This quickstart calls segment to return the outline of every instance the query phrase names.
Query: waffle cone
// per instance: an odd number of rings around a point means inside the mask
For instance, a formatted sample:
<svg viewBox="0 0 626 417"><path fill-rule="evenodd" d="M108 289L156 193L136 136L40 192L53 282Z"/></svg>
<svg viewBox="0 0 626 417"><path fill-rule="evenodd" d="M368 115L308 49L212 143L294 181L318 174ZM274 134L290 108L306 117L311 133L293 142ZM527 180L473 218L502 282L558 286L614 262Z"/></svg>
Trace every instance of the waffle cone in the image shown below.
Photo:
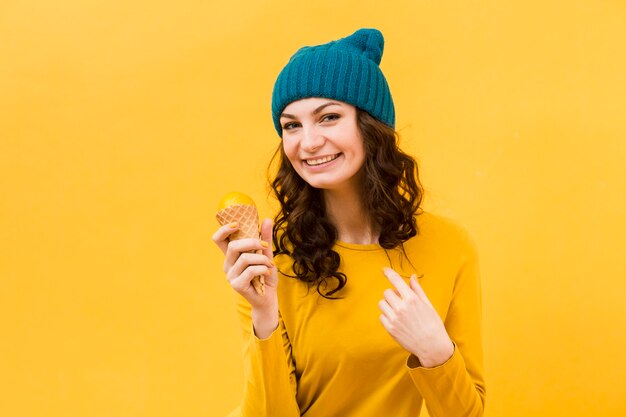
<svg viewBox="0 0 626 417"><path fill-rule="evenodd" d="M221 225L237 222L239 227L238 231L230 235L230 241L246 238L259 238L258 213L256 207L252 205L235 204L218 211L216 218ZM253 277L252 284L258 294L263 296L265 283L263 276Z"/></svg>

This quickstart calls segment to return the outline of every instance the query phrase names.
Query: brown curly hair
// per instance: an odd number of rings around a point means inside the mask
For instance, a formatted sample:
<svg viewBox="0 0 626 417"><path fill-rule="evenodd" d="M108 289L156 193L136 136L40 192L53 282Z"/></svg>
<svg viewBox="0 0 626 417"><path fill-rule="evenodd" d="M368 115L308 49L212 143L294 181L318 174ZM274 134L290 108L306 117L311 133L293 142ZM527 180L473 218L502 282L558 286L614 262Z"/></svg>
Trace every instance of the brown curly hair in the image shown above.
<svg viewBox="0 0 626 417"><path fill-rule="evenodd" d="M312 187L299 176L284 153L282 142L278 147L270 164L278 157L279 168L270 186L281 207L274 220L273 235L274 255L289 255L293 260L294 277L315 286L319 294L330 299L347 284L347 276L338 270L340 265L340 255L332 249L338 237L337 229L328 218L321 190ZM361 186L364 209L380 232L378 244L387 250L402 246L404 242L418 233L415 217L419 210L423 195L423 189L419 180L418 167L415 159L401 151L398 146L398 136L394 129L357 107L357 125L364 140L365 158ZM328 291L329 280L335 280L337 284Z"/></svg>

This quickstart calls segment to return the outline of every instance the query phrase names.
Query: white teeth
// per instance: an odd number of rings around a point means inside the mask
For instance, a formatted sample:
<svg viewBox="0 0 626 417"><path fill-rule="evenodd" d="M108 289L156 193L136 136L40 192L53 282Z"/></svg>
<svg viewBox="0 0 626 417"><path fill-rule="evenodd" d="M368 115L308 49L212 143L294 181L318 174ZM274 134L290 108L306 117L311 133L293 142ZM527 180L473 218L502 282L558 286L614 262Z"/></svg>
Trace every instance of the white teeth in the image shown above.
<svg viewBox="0 0 626 417"><path fill-rule="evenodd" d="M319 165L329 162L335 159L340 155L338 154L334 154L336 155L331 155L316 159L311 159L303 161L308 165L312 166Z"/></svg>

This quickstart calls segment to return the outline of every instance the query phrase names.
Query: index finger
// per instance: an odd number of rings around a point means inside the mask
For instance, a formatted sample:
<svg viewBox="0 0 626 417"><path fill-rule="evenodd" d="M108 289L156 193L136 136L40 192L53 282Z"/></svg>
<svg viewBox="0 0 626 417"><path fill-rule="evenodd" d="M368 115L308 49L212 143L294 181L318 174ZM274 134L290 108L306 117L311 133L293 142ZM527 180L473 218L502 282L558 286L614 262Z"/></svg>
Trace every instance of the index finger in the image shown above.
<svg viewBox="0 0 626 417"><path fill-rule="evenodd" d="M228 237L234 233L238 230L238 224L235 222L227 224L222 226L213 234L212 239L214 242L220 249L224 254L226 254L228 246L229 241Z"/></svg>
<svg viewBox="0 0 626 417"><path fill-rule="evenodd" d="M411 289L399 274L391 268L386 267L382 269L384 273L400 294L403 299L409 297L414 296L414 292Z"/></svg>

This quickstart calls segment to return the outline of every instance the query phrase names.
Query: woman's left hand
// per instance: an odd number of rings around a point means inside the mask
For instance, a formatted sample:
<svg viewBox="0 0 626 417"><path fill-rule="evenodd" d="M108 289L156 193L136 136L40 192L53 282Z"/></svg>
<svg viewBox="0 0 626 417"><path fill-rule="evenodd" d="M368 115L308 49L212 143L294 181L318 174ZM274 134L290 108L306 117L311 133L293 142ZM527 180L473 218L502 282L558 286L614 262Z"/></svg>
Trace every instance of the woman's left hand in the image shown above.
<svg viewBox="0 0 626 417"><path fill-rule="evenodd" d="M386 289L384 293L384 300L379 301L379 307L382 312L380 319L384 327L395 340L404 348L418 358L422 366L428 368L440 365L447 361L454 352L454 346L441 319L424 292L414 274L410 280L410 285L407 285L400 275L391 268L384 268L384 273L397 290Z"/></svg>

